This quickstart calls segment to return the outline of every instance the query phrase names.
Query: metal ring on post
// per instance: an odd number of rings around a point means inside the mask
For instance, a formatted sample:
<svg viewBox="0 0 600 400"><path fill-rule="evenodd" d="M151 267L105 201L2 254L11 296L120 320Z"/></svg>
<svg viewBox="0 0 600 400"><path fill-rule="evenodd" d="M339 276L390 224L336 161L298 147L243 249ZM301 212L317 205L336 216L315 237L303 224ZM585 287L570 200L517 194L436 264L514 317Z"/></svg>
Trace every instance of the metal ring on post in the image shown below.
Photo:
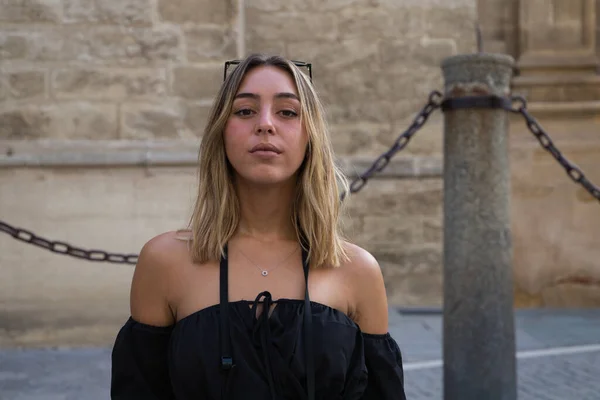
<svg viewBox="0 0 600 400"><path fill-rule="evenodd" d="M484 96L470 96L451 98L447 98L442 101L441 106L442 111L445 112L450 110L463 109L483 108L492 109L503 109L509 111L513 111L511 99L494 95L486 95Z"/></svg>

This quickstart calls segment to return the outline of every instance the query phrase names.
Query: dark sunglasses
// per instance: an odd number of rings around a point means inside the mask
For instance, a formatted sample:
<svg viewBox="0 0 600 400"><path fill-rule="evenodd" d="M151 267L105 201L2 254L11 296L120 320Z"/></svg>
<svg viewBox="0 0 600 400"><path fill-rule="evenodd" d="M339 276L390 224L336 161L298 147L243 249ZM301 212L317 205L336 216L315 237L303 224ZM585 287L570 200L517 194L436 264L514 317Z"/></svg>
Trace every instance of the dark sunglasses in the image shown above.
<svg viewBox="0 0 600 400"><path fill-rule="evenodd" d="M292 61L294 60L290 61L295 65L300 68L304 67L308 69L308 72L310 80L312 81L312 64L310 63L305 62L301 61ZM229 61L226 61L224 67L224 80L226 79L228 70L230 65L236 65L240 64L242 60L233 60Z"/></svg>

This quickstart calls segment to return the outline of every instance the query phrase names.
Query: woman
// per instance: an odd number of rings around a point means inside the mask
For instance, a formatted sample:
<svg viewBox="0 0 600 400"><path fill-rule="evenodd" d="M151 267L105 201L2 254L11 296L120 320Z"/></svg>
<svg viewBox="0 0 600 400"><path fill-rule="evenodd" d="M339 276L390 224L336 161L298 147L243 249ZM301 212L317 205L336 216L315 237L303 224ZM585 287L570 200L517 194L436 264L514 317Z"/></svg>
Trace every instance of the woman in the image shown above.
<svg viewBox="0 0 600 400"><path fill-rule="evenodd" d="M111 399L145 399L246 399L404 399L402 362L399 348L388 332L388 309L383 278L377 262L368 252L343 240L339 229L340 191L348 186L336 167L322 107L309 78L292 62L279 57L253 55L242 61L224 80L204 132L199 157L199 190L188 232L168 232L154 238L144 245L134 272L131 291L131 316L117 335L112 356Z"/></svg>

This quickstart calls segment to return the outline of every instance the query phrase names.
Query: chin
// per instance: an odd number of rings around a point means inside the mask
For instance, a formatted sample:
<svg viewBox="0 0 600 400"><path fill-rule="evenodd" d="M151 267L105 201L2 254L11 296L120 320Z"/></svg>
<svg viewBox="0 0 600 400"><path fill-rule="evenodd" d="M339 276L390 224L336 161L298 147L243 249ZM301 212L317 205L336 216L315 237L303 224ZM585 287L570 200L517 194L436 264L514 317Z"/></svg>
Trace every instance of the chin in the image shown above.
<svg viewBox="0 0 600 400"><path fill-rule="evenodd" d="M270 170L250 171L246 171L246 173L240 174L240 178L249 183L262 186L266 186L279 185L288 183L295 178L295 175L278 170L274 170Z"/></svg>

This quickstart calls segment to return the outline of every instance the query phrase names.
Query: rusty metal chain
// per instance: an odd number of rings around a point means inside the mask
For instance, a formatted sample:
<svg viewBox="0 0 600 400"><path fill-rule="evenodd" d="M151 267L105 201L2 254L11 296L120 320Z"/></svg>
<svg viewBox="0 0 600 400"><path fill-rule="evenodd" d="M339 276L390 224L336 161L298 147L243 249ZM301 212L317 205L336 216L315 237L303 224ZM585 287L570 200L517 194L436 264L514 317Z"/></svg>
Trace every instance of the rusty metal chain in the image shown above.
<svg viewBox="0 0 600 400"><path fill-rule="evenodd" d="M565 158L554 144L550 137L532 115L528 112L526 100L520 96L514 96L512 99L513 103L517 103L517 107L512 106L511 112L521 114L524 118L529 129L538 140L543 148L551 154L562 166L565 170L568 176L575 182L579 184L596 199L600 202L600 188L588 180L582 170L574 164Z"/></svg>
<svg viewBox="0 0 600 400"><path fill-rule="evenodd" d="M124 254L110 253L100 250L87 250L73 246L67 243L56 241L52 241L38 236L29 231L13 227L1 221L0 222L0 231L7 233L16 239L27 243L35 245L59 254L63 254L90 261L115 263L122 264L136 264L138 255L134 254ZM394 155L405 147L413 136L426 122L430 114L435 110L440 107L442 95L439 91L431 92L427 103L415 118L409 128L398 137L389 150L379 156L369 169L354 180L350 186L350 192L353 193L357 192L363 188L371 177L385 168L388 164ZM346 193L341 194L341 200L345 199Z"/></svg>
<svg viewBox="0 0 600 400"><path fill-rule="evenodd" d="M410 126L399 136L389 149L378 157L367 170L354 179L350 185L350 193L355 193L361 190L367 183L369 179L377 173L381 172L389 163L392 157L397 153L406 147L412 137L427 121L429 117L436 109L440 108L443 95L438 91L432 91L429 95L427 103L420 111L414 119ZM345 191L341 196L341 200L344 200L347 194Z"/></svg>
<svg viewBox="0 0 600 400"><path fill-rule="evenodd" d="M66 243L57 241L51 241L38 236L29 231L23 229L15 228L1 221L0 222L0 231L7 233L16 239L27 243L35 245L59 254L63 254L90 261L103 262L108 262L122 264L136 264L138 255L134 254L127 255L123 254L108 253L101 250L86 250L72 246Z"/></svg>

